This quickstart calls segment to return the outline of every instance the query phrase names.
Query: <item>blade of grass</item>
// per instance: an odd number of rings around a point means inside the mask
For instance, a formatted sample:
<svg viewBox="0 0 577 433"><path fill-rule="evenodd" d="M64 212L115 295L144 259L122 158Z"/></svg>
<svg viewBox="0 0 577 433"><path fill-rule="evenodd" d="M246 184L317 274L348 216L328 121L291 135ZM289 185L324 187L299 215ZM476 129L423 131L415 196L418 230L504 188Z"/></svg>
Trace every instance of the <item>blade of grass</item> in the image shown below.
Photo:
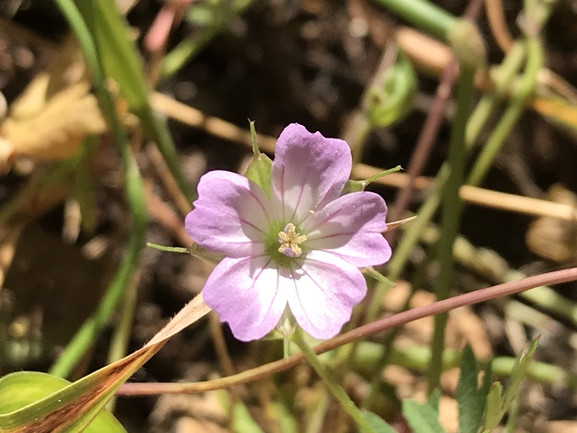
<svg viewBox="0 0 577 433"><path fill-rule="evenodd" d="M87 25L75 4L72 0L56 0L56 3L63 13L77 37L83 50L87 64L91 72L96 93L99 103L112 132L122 158L126 193L130 211L132 229L125 255L116 274L110 284L102 300L94 314L83 324L52 367L50 373L62 377L67 375L85 352L108 321L123 295L132 275L136 269L144 242L147 224L146 207L142 182L136 160L129 146L126 134L117 118L114 102L106 87L106 78L96 43Z"/></svg>

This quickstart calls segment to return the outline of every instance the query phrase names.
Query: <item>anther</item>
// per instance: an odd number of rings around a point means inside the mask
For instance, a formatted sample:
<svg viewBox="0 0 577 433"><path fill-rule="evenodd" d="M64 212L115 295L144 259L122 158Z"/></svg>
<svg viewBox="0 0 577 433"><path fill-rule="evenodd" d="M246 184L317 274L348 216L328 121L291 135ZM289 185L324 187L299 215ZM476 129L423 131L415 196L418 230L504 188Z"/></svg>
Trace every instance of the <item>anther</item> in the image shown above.
<svg viewBox="0 0 577 433"><path fill-rule="evenodd" d="M284 230L278 233L278 240L281 245L278 250L280 252L286 256L291 257L298 257L302 254L302 250L298 245L302 243L307 240L306 235L296 233L296 227L292 223L288 223L285 227Z"/></svg>

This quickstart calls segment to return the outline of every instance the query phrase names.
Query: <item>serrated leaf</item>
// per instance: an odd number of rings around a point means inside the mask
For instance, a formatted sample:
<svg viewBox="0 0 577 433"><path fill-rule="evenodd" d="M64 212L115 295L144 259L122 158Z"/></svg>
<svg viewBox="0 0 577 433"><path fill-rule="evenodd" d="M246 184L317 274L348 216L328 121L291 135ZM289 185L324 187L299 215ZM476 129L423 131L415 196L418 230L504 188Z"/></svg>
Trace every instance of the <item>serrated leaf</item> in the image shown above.
<svg viewBox="0 0 577 433"><path fill-rule="evenodd" d="M379 416L369 411L363 411L362 415L374 431L374 433L397 433L397 431Z"/></svg>
<svg viewBox="0 0 577 433"><path fill-rule="evenodd" d="M486 400L486 392L484 395L484 387L478 388L478 367L476 358L469 344L467 344L464 349L461 356L460 371L460 376L457 388L456 396L458 404L459 420L459 429L461 433L477 433L482 421L483 414L485 410Z"/></svg>
<svg viewBox="0 0 577 433"><path fill-rule="evenodd" d="M428 404L423 404L411 399L403 400L402 409L403 407L403 414L411 427L415 433L446 433L445 431L438 421L438 414L433 407Z"/></svg>
<svg viewBox="0 0 577 433"><path fill-rule="evenodd" d="M491 387L487 396L486 409L485 419L484 424L484 431L490 431L497 426L501 419L501 409L502 393L503 389L500 382L494 382Z"/></svg>

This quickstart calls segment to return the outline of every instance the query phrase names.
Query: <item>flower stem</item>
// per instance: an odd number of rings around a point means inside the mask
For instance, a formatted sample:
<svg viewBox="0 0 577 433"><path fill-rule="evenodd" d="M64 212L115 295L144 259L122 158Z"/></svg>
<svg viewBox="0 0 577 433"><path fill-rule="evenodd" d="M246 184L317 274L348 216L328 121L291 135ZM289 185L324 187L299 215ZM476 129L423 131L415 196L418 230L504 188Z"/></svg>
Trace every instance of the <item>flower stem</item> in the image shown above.
<svg viewBox="0 0 577 433"><path fill-rule="evenodd" d="M320 361L316 354L304 339L302 330L298 326L293 335L293 340L301 350L304 356L317 373L321 378L332 393L335 398L339 401L342 407L353 419L357 424L363 433L375 433L363 416L362 411L358 408L345 391L337 382L330 372Z"/></svg>
<svg viewBox="0 0 577 433"><path fill-rule="evenodd" d="M537 82L537 74L543 64L543 48L541 43L538 38L527 38L527 62L524 74L519 85L514 93L514 97L497 126L491 135L478 158L474 166L468 179L467 183L471 185L479 185L484 178L491 164L502 145L525 108L527 100L534 90Z"/></svg>

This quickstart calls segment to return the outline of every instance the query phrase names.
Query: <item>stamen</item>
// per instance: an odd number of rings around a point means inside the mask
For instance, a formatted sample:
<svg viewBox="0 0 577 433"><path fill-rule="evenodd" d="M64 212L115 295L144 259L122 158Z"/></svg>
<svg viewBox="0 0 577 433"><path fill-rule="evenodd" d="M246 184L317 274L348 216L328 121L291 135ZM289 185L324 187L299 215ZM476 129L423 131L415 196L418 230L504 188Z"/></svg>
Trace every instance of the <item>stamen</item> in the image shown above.
<svg viewBox="0 0 577 433"><path fill-rule="evenodd" d="M299 244L307 240L306 235L296 233L296 227L292 223L288 223L285 227L284 230L278 233L278 240L281 245L278 250L280 252L286 256L291 257L298 257L302 254L302 250L299 246Z"/></svg>

